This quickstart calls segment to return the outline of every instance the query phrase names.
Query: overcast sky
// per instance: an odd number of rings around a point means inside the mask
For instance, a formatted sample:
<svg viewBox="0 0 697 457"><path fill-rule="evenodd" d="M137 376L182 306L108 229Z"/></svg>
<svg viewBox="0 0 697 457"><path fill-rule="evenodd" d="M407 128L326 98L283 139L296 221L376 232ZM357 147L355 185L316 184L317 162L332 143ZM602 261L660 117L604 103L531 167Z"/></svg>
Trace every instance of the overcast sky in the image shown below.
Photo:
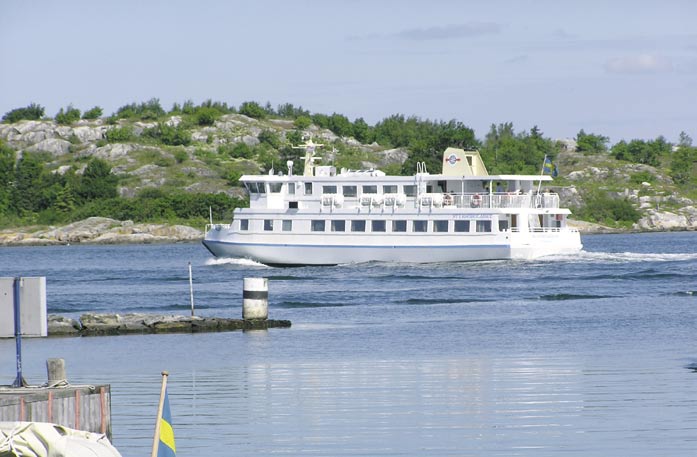
<svg viewBox="0 0 697 457"><path fill-rule="evenodd" d="M289 102L315 112L361 117L371 124L396 113L437 120L455 119L475 129L478 138L483 138L492 123L513 122L517 132L538 125L546 136L557 138L574 137L580 129L609 136L613 143L622 139L653 138L661 134L675 142L683 129L697 140L697 0L545 1L480 0L464 1L310 1L205 1L0 0L0 114L36 101L52 116L69 102L83 111L99 104L108 115L124 104L159 98L164 108L191 98L196 104L209 98L237 106L249 100L276 105Z"/></svg>

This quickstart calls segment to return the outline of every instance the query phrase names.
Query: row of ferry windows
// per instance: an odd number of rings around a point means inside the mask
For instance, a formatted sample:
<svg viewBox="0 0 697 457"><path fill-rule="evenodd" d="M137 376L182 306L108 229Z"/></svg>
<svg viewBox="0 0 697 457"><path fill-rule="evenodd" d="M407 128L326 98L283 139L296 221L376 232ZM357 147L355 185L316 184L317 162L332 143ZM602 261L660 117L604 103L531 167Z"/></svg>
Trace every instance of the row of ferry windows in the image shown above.
<svg viewBox="0 0 697 457"><path fill-rule="evenodd" d="M381 185L383 186L373 185L362 185L360 187L363 194L377 194L380 187L383 194L394 193L398 193L400 186L402 191L407 197L414 197L416 194L416 185ZM324 185L322 188L322 194L337 194L340 189L343 197L358 197L358 185L345 185L341 186L333 185ZM248 182L246 185L250 193L266 194L265 182ZM268 183L268 189L269 193L280 193L283 187L283 183ZM313 191L313 183L304 183L304 191L305 195L312 195ZM295 185L292 183L288 183L288 194L295 195Z"/></svg>
<svg viewBox="0 0 697 457"><path fill-rule="evenodd" d="M452 221L444 220L436 220L432 221L422 220L407 221L403 220L373 220L369 221L363 220L310 220L310 228L311 232L324 232L328 229L332 232L366 232L369 226L371 232L387 232L388 226L394 232L447 232L451 231L458 232L470 232L471 227L477 232L492 232L491 220L479 220L475 221L463 220ZM279 220L265 219L263 223L263 231L273 231L280 221L282 231L289 232L293 230L293 220ZM240 231L249 231L249 219L240 219Z"/></svg>

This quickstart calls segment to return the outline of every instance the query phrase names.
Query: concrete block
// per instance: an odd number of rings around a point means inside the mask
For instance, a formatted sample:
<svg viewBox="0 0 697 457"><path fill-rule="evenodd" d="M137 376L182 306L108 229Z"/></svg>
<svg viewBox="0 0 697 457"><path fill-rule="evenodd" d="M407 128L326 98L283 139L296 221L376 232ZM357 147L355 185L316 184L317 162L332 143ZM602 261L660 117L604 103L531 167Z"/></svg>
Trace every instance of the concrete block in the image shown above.
<svg viewBox="0 0 697 457"><path fill-rule="evenodd" d="M20 311L22 336L31 337L47 337L46 279L46 277L22 277L20 285ZM0 338L14 338L14 278L2 277L0 281Z"/></svg>

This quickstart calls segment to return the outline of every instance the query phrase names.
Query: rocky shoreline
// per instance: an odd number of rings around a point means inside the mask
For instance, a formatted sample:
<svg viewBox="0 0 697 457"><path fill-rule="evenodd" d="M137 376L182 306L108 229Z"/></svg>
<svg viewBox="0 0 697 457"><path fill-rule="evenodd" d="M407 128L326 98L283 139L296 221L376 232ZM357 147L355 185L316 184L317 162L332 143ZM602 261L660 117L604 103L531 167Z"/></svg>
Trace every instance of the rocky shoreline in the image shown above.
<svg viewBox="0 0 697 457"><path fill-rule="evenodd" d="M287 320L249 320L213 317L206 317L171 315L156 315L139 313L119 314L108 314L86 313L81 316L79 320L57 315L48 315L48 336L91 336L141 334L186 333L219 332L241 330L262 330L270 328L287 328L291 326L291 322Z"/></svg>
<svg viewBox="0 0 697 457"><path fill-rule="evenodd" d="M135 223L131 221L120 221L113 219L101 217L92 217L61 227L51 227L35 230L25 228L0 230L0 246L23 246L85 244L136 244L199 241L203 239L203 231L186 226L174 225Z"/></svg>

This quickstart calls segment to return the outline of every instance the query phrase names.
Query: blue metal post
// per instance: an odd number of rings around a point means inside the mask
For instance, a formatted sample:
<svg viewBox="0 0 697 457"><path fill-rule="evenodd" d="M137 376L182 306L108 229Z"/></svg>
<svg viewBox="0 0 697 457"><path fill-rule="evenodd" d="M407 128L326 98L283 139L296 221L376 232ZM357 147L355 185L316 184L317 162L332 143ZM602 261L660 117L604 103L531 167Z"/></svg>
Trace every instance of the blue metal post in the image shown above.
<svg viewBox="0 0 697 457"><path fill-rule="evenodd" d="M14 324L16 344L17 377L13 384L13 387L22 387L27 385L22 375L21 337L21 327L20 304L20 293L21 277L15 277L14 280L13 301L14 309Z"/></svg>

